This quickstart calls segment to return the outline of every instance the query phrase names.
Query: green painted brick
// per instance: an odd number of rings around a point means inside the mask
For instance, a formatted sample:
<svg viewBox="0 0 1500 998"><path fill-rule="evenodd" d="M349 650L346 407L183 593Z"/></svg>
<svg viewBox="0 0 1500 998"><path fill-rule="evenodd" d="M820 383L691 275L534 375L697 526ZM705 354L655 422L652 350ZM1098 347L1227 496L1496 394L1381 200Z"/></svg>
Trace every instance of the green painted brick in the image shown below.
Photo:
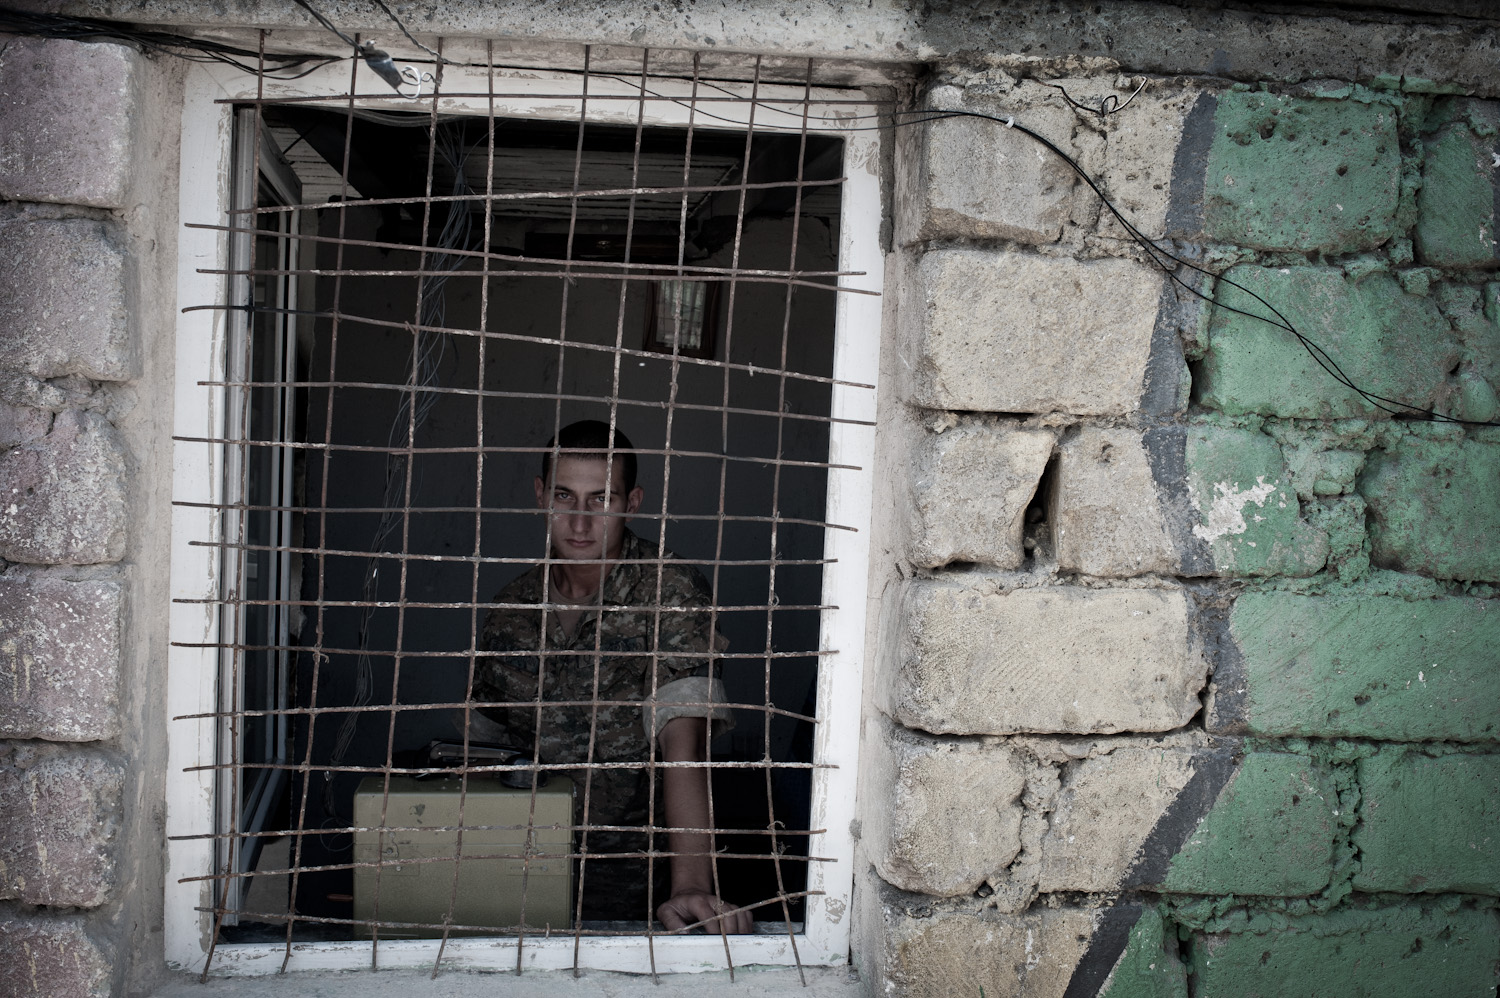
<svg viewBox="0 0 1500 998"><path fill-rule="evenodd" d="M1318 893L1329 884L1333 867L1338 798L1328 773L1309 757L1287 753L1249 753L1172 861L1162 888L1168 892L1273 896L1302 896Z"/></svg>
<svg viewBox="0 0 1500 998"><path fill-rule="evenodd" d="M1401 166L1395 109L1383 104L1233 92L1220 95L1204 182L1204 230L1211 239L1259 249L1343 252L1376 247L1395 235Z"/></svg>
<svg viewBox="0 0 1500 998"><path fill-rule="evenodd" d="M1500 923L1495 912L1463 909L1450 913L1413 906L1288 919L1281 930L1265 933L1244 932L1198 937L1192 949L1193 994L1221 998L1398 998L1494 995L1496 950L1500 945Z"/></svg>
<svg viewBox="0 0 1500 998"><path fill-rule="evenodd" d="M1188 998L1186 968L1177 956L1178 943L1174 931L1169 935L1170 927L1157 909L1146 908L1131 929L1125 949L1099 993L1102 998Z"/></svg>
<svg viewBox="0 0 1500 998"><path fill-rule="evenodd" d="M1407 436L1390 449L1371 451L1357 485L1369 508L1372 561L1376 564L1445 579L1500 582L1500 445L1469 440L1434 440Z"/></svg>
<svg viewBox="0 0 1500 998"><path fill-rule="evenodd" d="M1401 892L1451 892L1500 895L1500 755L1453 754L1435 757L1390 747L1357 763L1361 791L1360 824L1353 839L1361 855L1361 866L1353 880L1355 890Z"/></svg>
<svg viewBox="0 0 1500 998"><path fill-rule="evenodd" d="M1184 455L1189 496L1199 519L1191 534L1209 548L1216 576L1310 575L1318 571L1328 558L1329 546L1327 534L1303 521L1298 501L1292 488L1279 444L1261 432L1243 429L1202 426L1188 428Z"/></svg>
<svg viewBox="0 0 1500 998"><path fill-rule="evenodd" d="M1370 595L1306 595L1274 592L1244 594L1237 599L1228 619L1234 650L1216 662L1207 717L1209 731L1288 736L1363 737L1395 741L1445 740L1480 741L1500 739L1500 601L1450 597L1416 600Z"/></svg>
<svg viewBox="0 0 1500 998"><path fill-rule="evenodd" d="M1195 373L1194 393L1205 406L1230 414L1258 414L1298 418L1336 418L1380 415L1383 411L1337 381L1289 331L1232 310L1273 317L1267 307L1231 281L1270 303L1303 335L1319 345L1354 384L1376 395L1431 409L1440 398L1449 370L1458 362L1460 348L1446 319L1432 299L1404 293L1398 281L1387 273L1372 273L1355 283L1334 267L1266 268L1246 265L1230 269L1217 284L1207 352Z"/></svg>
<svg viewBox="0 0 1500 998"><path fill-rule="evenodd" d="M1476 133L1465 120L1452 121L1424 140L1423 184L1419 193L1415 245L1421 261L1436 266L1458 268L1492 267L1500 262L1500 245L1497 241L1496 217L1500 204L1495 156L1500 150L1494 127L1500 116L1500 107L1492 102L1462 101L1457 104L1471 110L1470 118L1487 123L1487 137Z"/></svg>

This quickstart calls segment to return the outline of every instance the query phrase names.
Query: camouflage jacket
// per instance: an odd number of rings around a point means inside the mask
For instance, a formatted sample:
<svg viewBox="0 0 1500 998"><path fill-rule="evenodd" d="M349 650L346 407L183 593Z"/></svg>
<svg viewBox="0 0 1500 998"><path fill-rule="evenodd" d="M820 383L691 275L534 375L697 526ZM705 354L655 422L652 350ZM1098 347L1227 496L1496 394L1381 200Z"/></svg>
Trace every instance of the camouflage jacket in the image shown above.
<svg viewBox="0 0 1500 998"><path fill-rule="evenodd" d="M616 763L620 768L568 771L578 787L577 818L579 824L620 826L637 831L588 832L587 854L638 852L647 847L646 827L664 824L660 772L651 780L654 735L675 716L713 717L717 726L731 717L725 706L723 688L711 675L711 654L715 647L710 588L700 571L626 530L621 556L604 583L600 609L588 609L575 634L566 634L553 605L543 606L546 565L537 565L498 593L482 628L483 656L475 669L474 699L481 713L506 727L508 740L535 752L542 763ZM585 917L642 919L645 905L643 860L611 861L590 859L585 875ZM666 850L665 834L656 835L655 849ZM668 861L658 860L655 868L664 874ZM589 901L608 896L608 903Z"/></svg>

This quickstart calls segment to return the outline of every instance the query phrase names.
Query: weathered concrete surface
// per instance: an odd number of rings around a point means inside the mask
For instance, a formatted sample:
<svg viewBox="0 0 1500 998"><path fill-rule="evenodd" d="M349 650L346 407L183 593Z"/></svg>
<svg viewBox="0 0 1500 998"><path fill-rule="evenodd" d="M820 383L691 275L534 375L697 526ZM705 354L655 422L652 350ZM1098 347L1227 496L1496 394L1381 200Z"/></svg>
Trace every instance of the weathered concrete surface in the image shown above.
<svg viewBox="0 0 1500 998"><path fill-rule="evenodd" d="M0 906L0 976L0 994L8 998L110 998L113 952L101 945L86 931L85 920L79 917L56 917Z"/></svg>
<svg viewBox="0 0 1500 998"><path fill-rule="evenodd" d="M0 456L0 558L31 564L92 564L118 561L124 554L126 535L126 458L114 428L102 417L92 412L69 410L57 415L46 438L12 448Z"/></svg>
<svg viewBox="0 0 1500 998"><path fill-rule="evenodd" d="M1231 780L1173 859L1161 887L1164 891L1206 895L1265 896L1304 896L1318 893L1328 886L1332 874L1339 799L1329 773L1308 756L1278 752L1249 752L1241 760Z"/></svg>
<svg viewBox="0 0 1500 998"><path fill-rule="evenodd" d="M889 727L881 737L872 740L874 748L865 779L882 794L882 806L872 809L864 825L864 840L877 870L886 881L908 891L937 896L969 895L989 879L1002 880L1005 869L1020 851L1021 799L1029 766L1025 757L1003 744L986 741L948 739L936 741Z"/></svg>
<svg viewBox="0 0 1500 998"><path fill-rule="evenodd" d="M40 576L28 577L13 573L0 578L0 738L39 738L60 741L89 741L114 737L118 732L121 586L113 581L75 582Z"/></svg>
<svg viewBox="0 0 1500 998"><path fill-rule="evenodd" d="M1198 515L1198 523L1191 527L1191 535L1210 550L1214 576L1309 576L1323 567L1329 554L1328 534L1302 519L1298 498L1288 486L1288 475L1279 445L1271 437L1254 430L1194 425L1187 430L1184 456L1188 496Z"/></svg>
<svg viewBox="0 0 1500 998"><path fill-rule="evenodd" d="M1139 407L1162 279L1159 273L1144 265L1120 259L1087 261L971 249L943 249L926 253L912 270L913 283L901 305L909 377L908 400L923 407L989 412L1066 412L1087 415L1124 414Z"/></svg>
<svg viewBox="0 0 1500 998"><path fill-rule="evenodd" d="M888 678L878 684L876 697L892 717L910 727L941 733L974 733L1166 731L1184 725L1199 708L1198 692L1205 682L1206 660L1189 635L1186 602L1180 590L1094 590L1063 586L989 594L949 582L912 581L894 612L901 615L887 634Z"/></svg>
<svg viewBox="0 0 1500 998"><path fill-rule="evenodd" d="M1364 594L1309 596L1286 593L1248 593L1238 598L1228 620L1233 646L1216 661L1206 723L1210 731L1284 736L1357 737L1397 741L1489 741L1500 733L1500 612L1491 601L1454 598L1415 600Z"/></svg>
<svg viewBox="0 0 1500 998"><path fill-rule="evenodd" d="M1438 18L1353 19L1330 7L1308 12L1308 16L1282 16L1256 10L1143 2L1107 6L1079 1L1018 0L999 18L989 3L962 2L919 8L907 0L875 0L854 8L807 0L756 8L753 18L738 0L705 0L692 8L601 5L597 0L538 8L528 0L470 0L412 8L403 15L415 31L461 36L574 41L672 48L754 51L903 62L927 58L982 57L1021 68L1031 62L1095 54L1122 68L1158 74L1203 73L1236 80L1367 79L1379 74L1443 81L1485 95L1500 93L1492 68L1497 35L1492 20L1445 24ZM276 0L66 0L57 6L73 14L176 26L241 24L296 29L287 42L332 47L339 45L301 10ZM338 11L343 30L368 32L392 51L405 51L380 9L354 5ZM1479 3L1460 7L1470 18L1486 12Z"/></svg>
<svg viewBox="0 0 1500 998"><path fill-rule="evenodd" d="M36 220L24 217L0 220L0 286L26 291L0 295L0 365L45 379L76 374L99 380L127 380L138 370L138 363L129 336L125 297L125 252L114 226L91 220Z"/></svg>
<svg viewBox="0 0 1500 998"><path fill-rule="evenodd" d="M1354 283L1338 269L1325 267L1268 268L1247 265L1231 268L1217 284L1214 299L1226 307L1213 309L1208 352L1195 372L1195 396L1206 406L1231 414L1249 413L1311 419L1383 415L1381 410L1335 380L1288 330L1277 327L1275 313L1231 281L1271 304L1303 335L1319 345L1353 383L1372 394L1422 408L1437 408L1447 399L1446 374L1459 361L1459 348L1447 322L1432 299L1404 293L1394 276L1375 272ZM1229 307L1267 318L1269 322L1230 312Z"/></svg>
<svg viewBox="0 0 1500 998"><path fill-rule="evenodd" d="M1388 449L1370 452L1357 485L1370 510L1369 532L1373 563L1448 579L1500 581L1500 547L1494 540L1500 533L1500 494L1494 487L1500 479L1500 445L1469 440L1429 440L1407 436Z"/></svg>
<svg viewBox="0 0 1500 998"><path fill-rule="evenodd" d="M1494 943L1500 931L1495 912L1461 909L1452 912L1410 906L1363 911L1349 910L1330 915L1283 919L1260 930L1209 935L1194 940L1190 965L1200 995L1257 995L1263 998L1327 998L1356 995L1484 995L1494 987Z"/></svg>
<svg viewBox="0 0 1500 998"><path fill-rule="evenodd" d="M1361 861L1353 883L1358 891L1500 893L1500 755L1451 754L1435 757L1397 747L1388 747L1357 763L1361 794L1360 823L1353 836Z"/></svg>
<svg viewBox="0 0 1500 998"><path fill-rule="evenodd" d="M880 909L882 951L865 964L874 967L881 995L933 998L956 995L979 995L981 987L986 998L1061 998L1086 950L1100 913L1098 909L1034 907L1023 914L1008 915L985 910L974 914L938 913L928 918L914 919L887 903Z"/></svg>
<svg viewBox="0 0 1500 998"><path fill-rule="evenodd" d="M1125 577L1152 573L1173 574L1181 567L1176 547L1170 536L1142 435L1134 430L1085 427L1061 446L1050 522L1053 526L1058 570L1102 577Z"/></svg>
<svg viewBox="0 0 1500 998"><path fill-rule="evenodd" d="M61 752L38 749L24 743L0 743L0 813L8 816L0 826L0 900L16 900L37 905L95 907L110 899L116 890L114 842L120 821L124 768L101 754L84 751Z"/></svg>
<svg viewBox="0 0 1500 998"><path fill-rule="evenodd" d="M43 410L0 402L0 449L39 439L47 434L52 422L52 413Z"/></svg>
<svg viewBox="0 0 1500 998"><path fill-rule="evenodd" d="M1204 189L1204 229L1211 239L1266 250L1317 250L1345 252L1379 246L1394 235L1401 167L1396 108L1384 104L1251 93L1230 92L1220 95L1215 120L1217 131L1208 158Z"/></svg>
<svg viewBox="0 0 1500 998"><path fill-rule="evenodd" d="M1014 425L969 424L925 435L914 450L911 475L908 556L915 565L932 569L956 561L988 564L1003 568L1017 568L1025 559L1022 541L1024 515L1052 452L1056 432L1046 429L1021 429Z"/></svg>
<svg viewBox="0 0 1500 998"><path fill-rule="evenodd" d="M21 37L8 39L0 66L0 198L27 201L61 202L116 209L125 205L133 118L137 108L137 63L142 57L128 46Z"/></svg>
<svg viewBox="0 0 1500 998"><path fill-rule="evenodd" d="M1434 108L1433 119L1453 119L1423 138L1422 188L1418 194L1419 215L1413 238L1420 261L1433 266L1460 268L1494 267L1500 264L1500 245L1496 239L1497 207L1500 201L1495 154L1499 152L1500 106L1493 102L1451 99Z"/></svg>

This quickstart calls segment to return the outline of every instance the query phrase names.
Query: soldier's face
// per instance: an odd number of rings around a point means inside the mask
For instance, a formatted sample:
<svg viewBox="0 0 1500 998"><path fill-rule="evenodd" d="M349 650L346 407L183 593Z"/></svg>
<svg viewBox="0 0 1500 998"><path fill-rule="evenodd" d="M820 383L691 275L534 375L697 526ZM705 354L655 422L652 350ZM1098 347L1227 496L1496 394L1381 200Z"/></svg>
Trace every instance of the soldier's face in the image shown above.
<svg viewBox="0 0 1500 998"><path fill-rule="evenodd" d="M554 557L566 559L615 559L619 557L626 519L637 510L643 497L640 486L625 492L624 473L621 461L612 462L612 482L606 477L607 461L575 456L562 456L554 462L551 484L537 476L535 486L538 507L550 511L551 547Z"/></svg>

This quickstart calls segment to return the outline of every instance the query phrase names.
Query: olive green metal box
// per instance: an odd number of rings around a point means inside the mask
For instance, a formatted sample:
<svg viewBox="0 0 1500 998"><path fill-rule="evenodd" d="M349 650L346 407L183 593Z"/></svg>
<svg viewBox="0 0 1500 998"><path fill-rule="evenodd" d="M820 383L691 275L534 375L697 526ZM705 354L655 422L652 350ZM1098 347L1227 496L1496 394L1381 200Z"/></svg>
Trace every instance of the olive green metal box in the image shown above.
<svg viewBox="0 0 1500 998"><path fill-rule="evenodd" d="M533 814L530 789L512 789L489 777L470 776L463 798L462 851L455 877L461 782L458 778L430 779L391 777L387 805L385 778L373 775L362 780L354 798L354 919L417 923L422 926L380 926L380 938L438 937L451 903L455 934L482 934L484 926L500 931L523 923L530 930L566 929L571 927L573 782L555 775L537 791ZM533 830L528 860L527 825ZM369 935L374 929L366 924L360 930Z"/></svg>

